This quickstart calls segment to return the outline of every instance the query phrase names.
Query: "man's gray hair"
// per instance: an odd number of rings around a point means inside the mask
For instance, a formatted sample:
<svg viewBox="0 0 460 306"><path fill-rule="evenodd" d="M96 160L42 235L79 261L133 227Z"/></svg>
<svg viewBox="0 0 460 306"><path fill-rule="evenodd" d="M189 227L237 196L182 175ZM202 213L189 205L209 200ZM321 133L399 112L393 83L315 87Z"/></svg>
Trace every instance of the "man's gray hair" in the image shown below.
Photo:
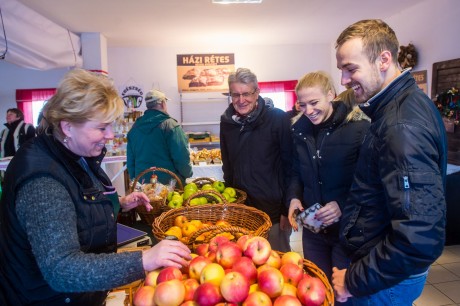
<svg viewBox="0 0 460 306"><path fill-rule="evenodd" d="M247 68L238 68L236 71L231 73L228 78L228 84L229 86L234 83L240 83L249 85L253 85L253 86L255 90L259 89L258 84L257 76L249 69Z"/></svg>

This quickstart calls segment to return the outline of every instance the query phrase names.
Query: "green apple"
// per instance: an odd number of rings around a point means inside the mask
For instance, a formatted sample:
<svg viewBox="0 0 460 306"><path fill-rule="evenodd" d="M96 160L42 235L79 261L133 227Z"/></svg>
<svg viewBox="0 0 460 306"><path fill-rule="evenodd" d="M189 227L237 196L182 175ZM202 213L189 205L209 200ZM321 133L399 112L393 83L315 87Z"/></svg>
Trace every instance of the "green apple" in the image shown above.
<svg viewBox="0 0 460 306"><path fill-rule="evenodd" d="M231 198L229 198L228 201L230 203L236 202L237 199L233 197Z"/></svg>
<svg viewBox="0 0 460 306"><path fill-rule="evenodd" d="M208 184L204 184L201 189L202 190L214 190L213 186L211 184L207 183Z"/></svg>
<svg viewBox="0 0 460 306"><path fill-rule="evenodd" d="M189 190L198 191L198 185L197 187L196 183L193 182L189 183L186 185L185 184L184 191Z"/></svg>
<svg viewBox="0 0 460 306"><path fill-rule="evenodd" d="M171 200L175 200L181 202L181 203L183 202L183 198L181 194L180 196L179 192L178 194L173 195Z"/></svg>
<svg viewBox="0 0 460 306"><path fill-rule="evenodd" d="M188 190L184 190L183 195L183 199L186 200L192 195L196 192L196 191L189 189Z"/></svg>
<svg viewBox="0 0 460 306"><path fill-rule="evenodd" d="M208 203L208 201L206 197L199 197L198 199L200 200L200 204L203 205Z"/></svg>
<svg viewBox="0 0 460 306"><path fill-rule="evenodd" d="M224 193L226 192L222 193L222 196L227 200L225 201L229 201L230 197L231 198L228 194L229 193Z"/></svg>
<svg viewBox="0 0 460 306"><path fill-rule="evenodd" d="M181 200L176 199L172 199L170 202L169 200L168 207L175 209L173 208L178 208L182 207L183 203Z"/></svg>
<svg viewBox="0 0 460 306"><path fill-rule="evenodd" d="M224 193L226 193L231 197L236 197L236 190L234 188L230 187L226 187L224 190Z"/></svg>
<svg viewBox="0 0 460 306"><path fill-rule="evenodd" d="M219 192L221 193L224 192L225 188L225 184L221 181L214 181L212 185L214 189L215 189Z"/></svg>
<svg viewBox="0 0 460 306"><path fill-rule="evenodd" d="M173 196L176 195L180 195L180 193L176 191L172 191L168 192L167 198L168 202L171 201Z"/></svg>
<svg viewBox="0 0 460 306"><path fill-rule="evenodd" d="M200 198L194 198L190 200L190 206L196 206L201 204Z"/></svg>

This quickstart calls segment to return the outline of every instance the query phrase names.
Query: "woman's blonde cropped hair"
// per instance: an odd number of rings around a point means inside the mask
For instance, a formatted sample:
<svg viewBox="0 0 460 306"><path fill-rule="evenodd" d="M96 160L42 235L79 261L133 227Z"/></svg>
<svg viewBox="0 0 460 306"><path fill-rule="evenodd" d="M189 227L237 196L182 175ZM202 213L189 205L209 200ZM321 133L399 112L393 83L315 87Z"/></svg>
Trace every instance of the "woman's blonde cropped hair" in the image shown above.
<svg viewBox="0 0 460 306"><path fill-rule="evenodd" d="M108 77L81 69L76 69L68 72L59 85L56 94L43 106L43 119L39 127L39 133L53 131L54 136L62 140L64 136L60 127L60 121L67 121L76 124L82 124L88 121L98 121L102 123L111 123L120 117L124 112L124 103L113 84L113 83Z"/></svg>
<svg viewBox="0 0 460 306"><path fill-rule="evenodd" d="M322 71L314 71L316 72L307 73L300 79L298 81L295 88L296 93L303 88L320 87L323 92L326 96L330 90L334 97L336 96L336 91L333 82L332 78L326 72Z"/></svg>

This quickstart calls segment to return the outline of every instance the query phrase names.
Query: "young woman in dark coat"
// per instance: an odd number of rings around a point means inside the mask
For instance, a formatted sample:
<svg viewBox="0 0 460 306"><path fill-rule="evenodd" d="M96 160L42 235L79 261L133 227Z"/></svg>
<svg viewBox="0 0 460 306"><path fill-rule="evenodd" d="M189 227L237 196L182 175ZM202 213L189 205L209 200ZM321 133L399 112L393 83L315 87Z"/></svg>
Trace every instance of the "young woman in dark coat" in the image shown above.
<svg viewBox="0 0 460 306"><path fill-rule="evenodd" d="M341 101L333 101L336 95L332 79L323 71L308 73L297 82L296 91L301 111L292 124L294 154L292 175L287 193L290 204L288 218L294 229L298 231L298 225L295 220L294 211L302 211L317 203L323 206L316 212L315 219L323 223L324 228L317 233L304 228L302 236L304 257L317 265L331 279L332 267L346 267L349 262L345 253L340 245L338 232L340 220L352 179L359 153L359 149L370 123L357 108L351 110Z"/></svg>

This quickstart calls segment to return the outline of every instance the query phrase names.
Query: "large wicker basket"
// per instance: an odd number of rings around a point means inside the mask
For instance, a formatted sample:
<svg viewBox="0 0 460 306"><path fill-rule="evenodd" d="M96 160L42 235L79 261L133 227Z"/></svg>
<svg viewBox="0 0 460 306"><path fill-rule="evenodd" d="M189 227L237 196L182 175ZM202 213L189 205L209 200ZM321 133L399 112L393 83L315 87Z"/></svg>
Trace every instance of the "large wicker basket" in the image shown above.
<svg viewBox="0 0 460 306"><path fill-rule="evenodd" d="M144 206L140 206L136 207L136 211L142 221L151 226L155 218L165 211L172 209L166 205L166 196L160 200L151 200L150 203L153 208L151 211L147 211ZM130 188L130 192L133 192L137 183L141 177L148 173L163 172L168 174L176 180L178 189L179 191L183 191L183 185L181 181L176 174L167 169L156 167L151 167L139 173L133 181Z"/></svg>
<svg viewBox="0 0 460 306"><path fill-rule="evenodd" d="M197 185L201 190L201 187L205 184L212 184L216 181L214 179L206 177L200 177L192 180L193 183L197 184ZM247 198L247 194L245 191L235 188L234 188L236 192L236 199L235 203L245 203L245 202Z"/></svg>
<svg viewBox="0 0 460 306"><path fill-rule="evenodd" d="M199 220L205 222L211 221L214 225L219 220L225 220L232 225L228 227L224 227L213 225L201 229L196 232L186 240L181 240L191 249L193 249L196 237L207 231L212 231L212 235L207 235L208 239L221 232L226 232L231 230L241 234L249 234L259 236L268 237L268 232L272 225L269 217L266 213L252 207L247 206L243 204L227 203L220 193L210 190L196 192L186 200L181 208L174 209L164 212L154 220L152 232L158 241L165 239L165 233L174 223L175 218L182 215L186 216L188 220ZM190 206L189 203L192 198L212 195L220 197L223 203L217 204L207 204L194 206Z"/></svg>

